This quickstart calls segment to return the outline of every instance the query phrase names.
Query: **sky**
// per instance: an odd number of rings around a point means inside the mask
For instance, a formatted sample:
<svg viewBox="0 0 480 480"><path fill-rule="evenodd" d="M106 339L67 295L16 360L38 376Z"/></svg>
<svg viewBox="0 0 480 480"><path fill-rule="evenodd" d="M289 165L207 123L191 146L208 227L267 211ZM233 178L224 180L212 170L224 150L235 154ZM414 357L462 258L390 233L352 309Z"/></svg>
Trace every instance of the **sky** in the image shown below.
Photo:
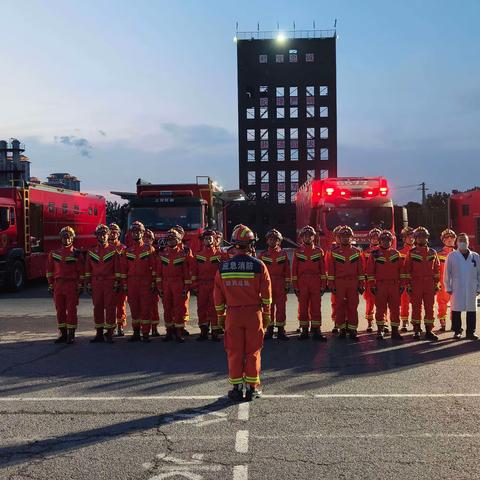
<svg viewBox="0 0 480 480"><path fill-rule="evenodd" d="M337 1L187 0L94 0L46 0L0 0L3 21L0 31L0 139L19 138L32 162L32 174L43 179L53 171L68 171L81 179L83 191L107 194L110 190L134 191L136 178L161 183L195 181L195 175L210 175L226 188L238 188L237 104L235 27L241 31L260 30L291 29L294 21L298 29L331 28L337 18L338 174L343 175L385 175L390 181L395 201L420 200L420 192L412 186L426 181L429 192L468 188L480 184L480 8L479 0L445 1L341 0Z"/></svg>

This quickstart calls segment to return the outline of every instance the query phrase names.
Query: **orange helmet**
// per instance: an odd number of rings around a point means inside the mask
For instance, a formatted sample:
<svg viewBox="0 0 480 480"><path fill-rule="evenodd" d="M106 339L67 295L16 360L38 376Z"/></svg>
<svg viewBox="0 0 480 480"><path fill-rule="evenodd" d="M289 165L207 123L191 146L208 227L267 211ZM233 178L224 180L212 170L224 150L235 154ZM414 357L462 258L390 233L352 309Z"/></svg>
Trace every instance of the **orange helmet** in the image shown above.
<svg viewBox="0 0 480 480"><path fill-rule="evenodd" d="M416 228L413 233L415 238L422 236L429 238L430 234L428 230L424 227L420 226Z"/></svg>
<svg viewBox="0 0 480 480"><path fill-rule="evenodd" d="M149 230L151 229L146 229L145 232L144 236L153 240L155 240L155 236L153 232L153 231Z"/></svg>
<svg viewBox="0 0 480 480"><path fill-rule="evenodd" d="M401 235L403 239L404 238L408 236L413 235L414 231L415 230L411 227L407 226L408 227L404 227L401 231Z"/></svg>
<svg viewBox="0 0 480 480"><path fill-rule="evenodd" d="M353 231L351 227L344 225L346 226L341 226L341 228L339 229L337 234L340 236L346 236L353 237L354 235Z"/></svg>
<svg viewBox="0 0 480 480"><path fill-rule="evenodd" d="M110 231L116 231L121 232L121 230L118 224L114 223L110 223L108 227L109 227Z"/></svg>
<svg viewBox="0 0 480 480"><path fill-rule="evenodd" d="M73 228L69 226L66 226L62 228L59 233L60 237L66 236L66 235L70 236L74 238L75 236L75 232Z"/></svg>
<svg viewBox="0 0 480 480"><path fill-rule="evenodd" d="M370 238L375 237L379 237L382 232L379 228L374 228L369 231L368 236Z"/></svg>
<svg viewBox="0 0 480 480"><path fill-rule="evenodd" d="M108 226L103 224L99 224L96 228L95 231L95 235L99 235L107 233L107 235L110 231L110 230Z"/></svg>
<svg viewBox="0 0 480 480"><path fill-rule="evenodd" d="M130 229L131 231L135 230L139 230L143 232L145 232L145 228L144 224L138 221L135 221L131 224Z"/></svg>
<svg viewBox="0 0 480 480"><path fill-rule="evenodd" d="M180 235L180 239L183 239L185 235L185 231L183 227L180 225L175 225L172 229L177 231Z"/></svg>
<svg viewBox="0 0 480 480"><path fill-rule="evenodd" d="M443 230L441 233L440 237L442 241L446 238L450 237L452 238L456 238L456 235L454 231L450 229L446 228L448 229Z"/></svg>
<svg viewBox="0 0 480 480"><path fill-rule="evenodd" d="M337 235L340 230L342 227L342 225L337 225L332 231L333 234L336 235Z"/></svg>
<svg viewBox="0 0 480 480"><path fill-rule="evenodd" d="M266 239L271 238L275 238L281 242L282 240L283 242L283 237L281 233L277 230L275 229L271 229L266 233L265 237Z"/></svg>
<svg viewBox="0 0 480 480"><path fill-rule="evenodd" d="M175 238L176 242L180 242L182 238L180 233L177 228L172 228L168 230L166 236L166 240L170 239L171 238Z"/></svg>
<svg viewBox="0 0 480 480"><path fill-rule="evenodd" d="M394 236L391 231L387 230L383 230L379 236L379 240L388 240L392 241L394 240Z"/></svg>
<svg viewBox="0 0 480 480"><path fill-rule="evenodd" d="M210 236L214 237L214 238L218 236L216 231L211 229L206 229L201 233L199 237L200 239L204 239L205 237Z"/></svg>
<svg viewBox="0 0 480 480"><path fill-rule="evenodd" d="M315 235L316 233L315 229L312 226L308 225L306 226L304 226L300 231L300 236L302 236L308 233L312 235Z"/></svg>
<svg viewBox="0 0 480 480"><path fill-rule="evenodd" d="M231 243L235 245L247 245L255 241L256 241L256 237L253 231L248 227L242 224L240 224L233 230L231 238Z"/></svg>

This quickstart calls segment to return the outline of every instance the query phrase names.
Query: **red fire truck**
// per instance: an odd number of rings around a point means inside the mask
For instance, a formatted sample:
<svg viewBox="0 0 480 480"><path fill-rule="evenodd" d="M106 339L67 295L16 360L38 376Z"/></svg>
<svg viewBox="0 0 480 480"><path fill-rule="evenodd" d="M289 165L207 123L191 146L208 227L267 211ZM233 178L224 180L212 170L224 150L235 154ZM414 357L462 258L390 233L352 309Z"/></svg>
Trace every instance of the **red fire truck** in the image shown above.
<svg viewBox="0 0 480 480"><path fill-rule="evenodd" d="M340 177L318 180L310 180L300 187L296 197L297 234L303 226L310 224L319 232L320 245L324 248L329 248L333 240L332 230L338 225L348 225L353 229L357 245L364 246L368 244L368 233L370 229L376 227L394 232L394 209L392 200L389 195L389 189L386 178L381 177Z"/></svg>
<svg viewBox="0 0 480 480"><path fill-rule="evenodd" d="M470 248L480 253L480 188L478 187L464 192L453 191L449 201L449 222L450 226L457 234L461 232L468 234L469 238Z"/></svg>
<svg viewBox="0 0 480 480"><path fill-rule="evenodd" d="M82 249L87 248L95 242L94 231L98 223L105 223L106 210L104 197L38 184L31 184L25 187L0 187L0 283L14 290L21 290L27 280L45 277L46 259L48 252L59 247L59 230L68 224L76 230L75 247Z"/></svg>
<svg viewBox="0 0 480 480"><path fill-rule="evenodd" d="M209 177L203 177L197 176L196 183L186 184L152 184L139 179L136 184L137 188L136 193L122 192L110 192L128 201L126 221L124 226L129 227L133 221L140 221L149 229L153 231L157 239L165 235L168 230L176 225L182 226L186 233L184 241L193 251L197 251L200 246L199 236L207 227L224 231L224 222L223 218L224 204L223 195L227 194ZM126 240L128 244L128 235Z"/></svg>

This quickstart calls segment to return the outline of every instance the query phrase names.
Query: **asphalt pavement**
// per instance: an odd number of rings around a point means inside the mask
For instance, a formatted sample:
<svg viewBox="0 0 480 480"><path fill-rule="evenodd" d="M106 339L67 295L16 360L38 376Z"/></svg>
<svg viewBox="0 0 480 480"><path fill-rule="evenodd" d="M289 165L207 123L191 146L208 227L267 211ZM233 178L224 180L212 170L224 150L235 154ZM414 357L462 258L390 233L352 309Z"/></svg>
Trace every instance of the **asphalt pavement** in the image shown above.
<svg viewBox="0 0 480 480"><path fill-rule="evenodd" d="M413 341L409 332L402 344L377 341L374 334L365 334L366 322L360 324L360 342L342 341L329 333L329 342L297 341L296 298L288 296L289 342L267 341L263 353L263 398L249 404L232 404L224 397L228 388L225 355L222 343L196 342L198 329L190 325L191 334L185 344L165 343L155 338L150 344L127 343L126 338L116 339L114 345L88 343L94 332L90 298L83 296L79 306L79 334L73 346L52 344L56 335L53 304L40 281L19 294L0 293L0 479L192 479L394 479L479 479L478 461L480 440L480 342L453 341L451 331L440 335L440 342ZM331 331L329 296L323 298L324 331ZM195 299L192 299L192 324L195 320Z"/></svg>

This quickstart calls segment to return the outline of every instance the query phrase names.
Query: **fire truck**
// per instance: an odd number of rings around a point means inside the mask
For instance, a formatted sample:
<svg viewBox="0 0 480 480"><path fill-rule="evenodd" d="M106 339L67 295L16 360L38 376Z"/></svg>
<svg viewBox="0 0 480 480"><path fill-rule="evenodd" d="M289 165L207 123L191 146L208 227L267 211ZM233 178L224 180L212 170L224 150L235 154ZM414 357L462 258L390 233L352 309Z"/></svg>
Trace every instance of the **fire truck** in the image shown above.
<svg viewBox="0 0 480 480"><path fill-rule="evenodd" d="M354 239L357 245L362 247L368 245L368 233L370 229L376 227L394 232L394 208L392 200L389 195L389 187L386 179L382 177L338 177L319 180L309 180L299 188L296 197L297 234L304 225L312 225L317 231L319 235L319 242L322 248L329 248L333 240L332 230L338 225L347 225L351 227L354 233Z"/></svg>
<svg viewBox="0 0 480 480"><path fill-rule="evenodd" d="M136 184L137 189L135 193L113 191L112 194L117 195L128 201L124 226L128 229L133 221L139 221L154 232L156 239L163 237L169 229L177 225L183 226L185 233L184 241L194 252L200 248L200 234L207 228L224 231L224 219L225 201L235 191L226 192L215 182L210 177L196 176L196 183L186 184L152 184L139 179ZM129 243L128 234L125 241Z"/></svg>
<svg viewBox="0 0 480 480"><path fill-rule="evenodd" d="M461 232L466 233L469 238L470 248L480 253L480 187L477 187L464 192L460 192L456 190L453 191L449 199L449 225L457 234Z"/></svg>
<svg viewBox="0 0 480 480"><path fill-rule="evenodd" d="M59 248L59 230L68 225L76 230L75 246L84 250L95 243L94 230L99 223L105 223L106 210L104 197L40 184L25 184L20 187L14 186L0 186L0 284L14 290L21 290L27 280L45 277L47 255L53 249Z"/></svg>

